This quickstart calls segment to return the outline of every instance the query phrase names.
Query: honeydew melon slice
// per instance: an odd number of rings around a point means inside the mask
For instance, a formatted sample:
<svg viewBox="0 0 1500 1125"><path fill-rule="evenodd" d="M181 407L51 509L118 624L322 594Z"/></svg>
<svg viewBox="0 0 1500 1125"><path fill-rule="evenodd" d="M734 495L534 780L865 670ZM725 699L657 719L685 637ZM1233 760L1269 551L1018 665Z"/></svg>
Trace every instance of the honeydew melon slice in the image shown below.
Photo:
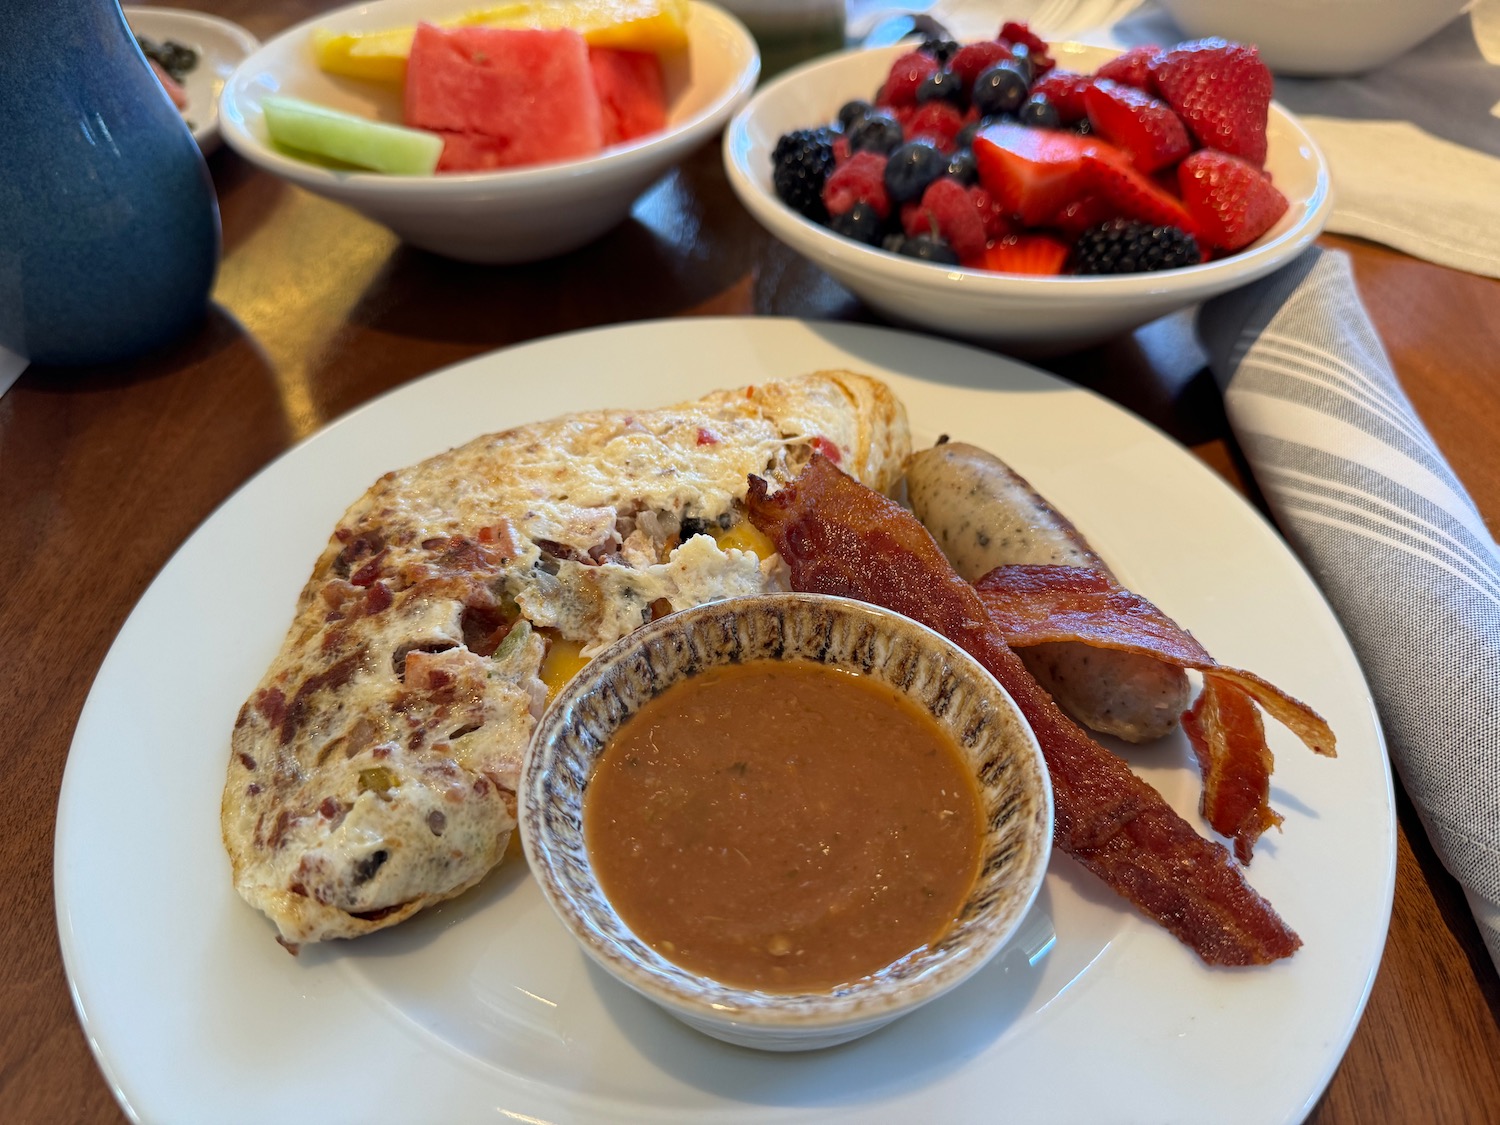
<svg viewBox="0 0 1500 1125"><path fill-rule="evenodd" d="M277 145L373 171L404 175L432 175L443 152L444 139L432 132L374 121L288 96L266 96L261 103L270 139Z"/></svg>
<svg viewBox="0 0 1500 1125"><path fill-rule="evenodd" d="M516 0L511 3L476 9L456 18L437 23L444 28L475 26L517 29L528 28L547 30L566 28L578 31L590 46L667 54L687 47L687 0ZM318 67L328 73L370 80L396 82L404 79L406 62L415 29L410 26L381 31L343 34L321 28L313 33L313 51Z"/></svg>

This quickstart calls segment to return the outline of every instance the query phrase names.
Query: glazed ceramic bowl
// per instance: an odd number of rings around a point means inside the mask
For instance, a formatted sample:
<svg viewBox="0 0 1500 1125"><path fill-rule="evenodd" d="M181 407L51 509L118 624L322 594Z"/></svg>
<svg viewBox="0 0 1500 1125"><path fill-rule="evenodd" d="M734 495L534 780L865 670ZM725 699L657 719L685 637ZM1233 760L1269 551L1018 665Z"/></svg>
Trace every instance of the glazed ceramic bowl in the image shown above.
<svg viewBox="0 0 1500 1125"><path fill-rule="evenodd" d="M227 82L221 100L221 131L227 144L258 167L351 208L392 230L408 243L452 258L481 263L517 263L541 259L585 245L621 221L647 186L716 134L749 96L759 75L759 56L753 39L738 20L710 4L691 0L687 28L690 41L685 56L667 61L668 126L657 134L608 148L595 157L500 171L408 177L329 169L278 150L268 141L261 104L266 95L288 95L382 121L401 123L402 86L324 74L315 64L311 44L316 29L344 32L376 31L457 16L474 8L473 0L378 0L317 16L272 39L242 63Z"/></svg>
<svg viewBox="0 0 1500 1125"><path fill-rule="evenodd" d="M543 718L523 765L519 799L522 840L530 866L547 900L590 957L618 980L704 1034L745 1046L778 1052L824 1048L867 1034L958 986L985 965L1007 942L1034 901L1049 859L1053 815L1050 783L1036 739L1008 694L973 659L934 631L892 612L848 599L802 594L772 594L726 600L669 615L622 639L583 668ZM613 733L648 700L703 669L762 657L811 660L867 674L907 695L951 734L979 781L984 827L980 875L952 928L943 938L885 971L827 992L783 994L733 987L684 969L666 959L627 928L598 884L583 833L583 802L594 766Z"/></svg>
<svg viewBox="0 0 1500 1125"><path fill-rule="evenodd" d="M1291 76L1328 76L1360 73L1384 65L1442 28L1468 6L1472 0L1254 0L1161 0L1162 5L1189 37L1217 36L1257 45L1263 59L1276 73Z"/></svg>
<svg viewBox="0 0 1500 1125"><path fill-rule="evenodd" d="M1332 205L1327 164L1311 137L1291 115L1273 103L1268 128L1268 172L1291 203L1287 213L1261 239L1234 255L1192 267L1126 276L1032 276L1004 274L925 263L846 239L793 211L778 199L773 189L771 155L778 138L788 131L828 123L848 99L871 96L905 46L843 53L804 66L763 87L729 125L722 147L731 185L745 206L771 233L823 269L884 316L897 323L1033 353L1059 352L1090 345L1263 277L1292 258L1321 232ZM1060 42L1050 48L1060 67L1088 74L1117 51Z"/></svg>

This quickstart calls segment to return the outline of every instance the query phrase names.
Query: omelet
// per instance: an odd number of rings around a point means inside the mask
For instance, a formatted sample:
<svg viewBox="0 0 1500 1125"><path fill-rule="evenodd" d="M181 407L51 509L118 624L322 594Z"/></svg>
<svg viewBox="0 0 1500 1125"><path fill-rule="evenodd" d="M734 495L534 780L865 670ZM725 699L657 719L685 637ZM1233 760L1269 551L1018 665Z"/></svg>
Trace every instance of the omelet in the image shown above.
<svg viewBox="0 0 1500 1125"><path fill-rule="evenodd" d="M477 884L503 857L513 828L521 758L549 695L540 673L550 645L572 644L587 658L657 615L726 597L786 588L786 573L772 547L744 519L743 502L752 473L776 485L793 478L817 451L874 489L892 488L911 449L904 409L885 384L854 372L831 371L725 391L663 410L582 412L493 434L380 478L341 518L302 592L281 650L236 718L221 809L222 832L238 893L272 920L284 945L354 937L389 926Z"/></svg>

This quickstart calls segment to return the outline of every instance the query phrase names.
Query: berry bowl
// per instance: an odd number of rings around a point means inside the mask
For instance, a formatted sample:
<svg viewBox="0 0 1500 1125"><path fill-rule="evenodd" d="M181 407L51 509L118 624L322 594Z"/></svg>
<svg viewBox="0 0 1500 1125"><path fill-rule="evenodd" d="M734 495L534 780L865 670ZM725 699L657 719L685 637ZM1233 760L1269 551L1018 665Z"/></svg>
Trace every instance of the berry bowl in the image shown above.
<svg viewBox="0 0 1500 1125"><path fill-rule="evenodd" d="M960 986L1004 950L1028 913L1046 872L1054 816L1050 780L1035 736L1001 685L963 650L918 622L856 600L813 594L777 593L722 600L662 617L621 639L586 665L545 713L524 758L518 796L521 843L543 895L588 956L619 982L703 1034L746 1047L783 1052L824 1048L867 1034ZM925 937L897 941L857 969L870 933L926 915ZM873 693L849 710L825 710L823 701L847 691ZM920 842L933 833L965 844L965 860ZM757 681L767 694L737 698L711 692ZM740 980L724 967L730 961L755 966ZM824 979L816 985L795 977L815 966ZM952 777L924 772L943 757ZM689 952L712 959L713 969L691 963ZM945 743L926 747L919 728ZM1020 941L1003 955L1028 956Z"/></svg>
<svg viewBox="0 0 1500 1125"><path fill-rule="evenodd" d="M592 156L502 170L391 176L319 164L280 149L268 137L264 105L273 96L290 97L387 124L402 122L403 91L400 81L364 80L326 72L317 65L314 46L317 33L367 33L459 18L474 9L473 0L376 0L316 16L270 40L244 61L226 82L221 99L221 132L229 146L259 168L353 209L417 247L460 260L491 264L525 263L569 251L590 242L624 219L637 197L672 166L715 136L749 97L759 76L759 56L753 39L738 20L711 4L688 0L685 26L688 47L662 59L667 115L665 128L630 142L612 145Z"/></svg>
<svg viewBox="0 0 1500 1125"><path fill-rule="evenodd" d="M840 111L851 99L870 98L886 79L895 61L914 48L908 44L887 48L850 51L811 62L764 86L728 125L722 148L731 186L751 214L774 235L834 277L876 311L893 322L1032 354L1053 354L1092 345L1265 276L1295 256L1322 231L1332 204L1327 164L1312 138L1290 114L1272 101L1266 114L1266 174L1286 200L1285 212L1247 246L1197 264L1146 272L1099 276L1007 272L922 260L849 238L796 211L779 197L773 182L773 153L783 135L836 122ZM1088 75L1120 54L1118 50L1073 43L1052 43L1048 48L1059 69Z"/></svg>

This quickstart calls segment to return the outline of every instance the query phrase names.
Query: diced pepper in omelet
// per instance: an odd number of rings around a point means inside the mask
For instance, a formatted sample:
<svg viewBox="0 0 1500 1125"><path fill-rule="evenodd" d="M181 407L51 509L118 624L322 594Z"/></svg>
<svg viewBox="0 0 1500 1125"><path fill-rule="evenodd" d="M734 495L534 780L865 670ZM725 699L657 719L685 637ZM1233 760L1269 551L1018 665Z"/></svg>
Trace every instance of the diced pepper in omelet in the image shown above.
<svg viewBox="0 0 1500 1125"><path fill-rule="evenodd" d="M668 54L686 47L687 0L566 0L563 4L546 0L519 0L513 3L478 9L438 24L443 27L481 26L503 28L573 29L579 31L590 46ZM407 58L415 31L414 25L375 32L339 33L321 28L313 33L313 50L317 65L327 73L375 81L398 82L404 79Z"/></svg>

